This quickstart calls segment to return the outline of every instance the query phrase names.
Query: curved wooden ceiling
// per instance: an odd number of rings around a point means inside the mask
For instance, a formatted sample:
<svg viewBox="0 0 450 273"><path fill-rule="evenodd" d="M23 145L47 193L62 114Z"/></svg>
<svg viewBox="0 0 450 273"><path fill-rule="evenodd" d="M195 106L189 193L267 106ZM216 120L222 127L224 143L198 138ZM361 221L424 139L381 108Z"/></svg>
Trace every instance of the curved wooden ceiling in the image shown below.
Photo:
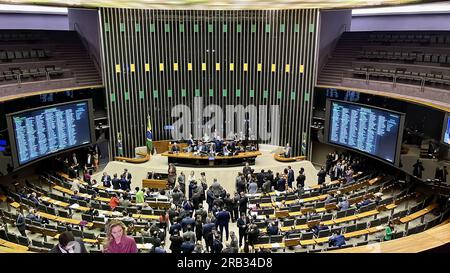
<svg viewBox="0 0 450 273"><path fill-rule="evenodd" d="M40 5L70 7L83 7L87 8L104 7L127 8L158 9L181 9L204 10L257 10L280 9L295 9L318 8L323 9L373 7L419 3L425 1L415 0L223 0L219 1L215 0L132 0L134 1L116 0L112 1L106 0L0 0L1 4L21 4Z"/></svg>

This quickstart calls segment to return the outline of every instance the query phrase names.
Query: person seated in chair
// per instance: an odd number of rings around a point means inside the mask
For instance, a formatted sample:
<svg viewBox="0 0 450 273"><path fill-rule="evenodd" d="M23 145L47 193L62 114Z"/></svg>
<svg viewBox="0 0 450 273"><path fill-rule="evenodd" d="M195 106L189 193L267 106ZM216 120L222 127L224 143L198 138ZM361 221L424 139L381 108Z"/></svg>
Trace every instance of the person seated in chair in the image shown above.
<svg viewBox="0 0 450 273"><path fill-rule="evenodd" d="M269 224L267 228L267 234L270 236L274 235L278 235L279 233L278 221L274 221L276 222L270 223Z"/></svg>
<svg viewBox="0 0 450 273"><path fill-rule="evenodd" d="M362 201L357 203L356 206L358 209L364 206L368 205L374 201L372 200L368 197L366 195Z"/></svg>
<svg viewBox="0 0 450 273"><path fill-rule="evenodd" d="M340 247L346 244L344 235L335 233L329 238L329 247L334 247L332 246Z"/></svg>
<svg viewBox="0 0 450 273"><path fill-rule="evenodd" d="M204 144L204 143L200 141L198 146L197 147L197 151L193 154L199 155L206 154L207 152L207 148Z"/></svg>
<svg viewBox="0 0 450 273"><path fill-rule="evenodd" d="M40 203L37 197L37 194L34 192L32 192L28 197L29 200L33 202L37 207Z"/></svg>
<svg viewBox="0 0 450 273"><path fill-rule="evenodd" d="M178 153L180 152L180 148L176 142L175 141L171 148L171 152L174 153Z"/></svg>
<svg viewBox="0 0 450 273"><path fill-rule="evenodd" d="M84 197L77 195L80 193L76 190L72 193L74 194L70 197L73 199L78 200L83 200L84 202L85 198Z"/></svg>
<svg viewBox="0 0 450 273"><path fill-rule="evenodd" d="M41 222L39 223L47 224L49 223L48 219L44 218L42 218L38 215L36 213L34 209L30 209L29 212L29 214L25 217L28 219L32 221Z"/></svg>
<svg viewBox="0 0 450 273"><path fill-rule="evenodd" d="M322 223L320 223L320 224L313 227L312 230L314 234L317 237L318 236L320 231L322 230L326 230L329 228Z"/></svg>
<svg viewBox="0 0 450 273"><path fill-rule="evenodd" d="M209 144L209 155L214 156L216 155L216 152L215 145L213 142Z"/></svg>
<svg viewBox="0 0 450 273"><path fill-rule="evenodd" d="M61 233L58 238L59 243L49 252L54 253L88 253L88 252L83 242L76 240L71 231L66 231L62 233Z"/></svg>
<svg viewBox="0 0 450 273"><path fill-rule="evenodd" d="M337 206L340 210L341 211L347 210L349 207L349 202L346 197L342 197L342 201L340 202L339 203Z"/></svg>

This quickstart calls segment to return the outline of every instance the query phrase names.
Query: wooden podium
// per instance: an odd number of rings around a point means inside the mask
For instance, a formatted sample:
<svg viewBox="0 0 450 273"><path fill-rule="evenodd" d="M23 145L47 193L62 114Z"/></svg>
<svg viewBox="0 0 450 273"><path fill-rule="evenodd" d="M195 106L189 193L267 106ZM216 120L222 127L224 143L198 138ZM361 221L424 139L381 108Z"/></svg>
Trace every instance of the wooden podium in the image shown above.
<svg viewBox="0 0 450 273"><path fill-rule="evenodd" d="M164 189L169 189L168 182L167 180L149 179L143 179L142 183L142 187L144 188L157 189L159 190Z"/></svg>

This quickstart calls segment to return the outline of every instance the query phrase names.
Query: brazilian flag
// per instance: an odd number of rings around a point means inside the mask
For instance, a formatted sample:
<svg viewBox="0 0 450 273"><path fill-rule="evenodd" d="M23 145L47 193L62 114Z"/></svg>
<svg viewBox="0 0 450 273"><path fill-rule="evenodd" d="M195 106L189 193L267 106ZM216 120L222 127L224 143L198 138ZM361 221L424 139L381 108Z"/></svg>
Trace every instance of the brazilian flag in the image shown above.
<svg viewBox="0 0 450 273"><path fill-rule="evenodd" d="M148 116L147 128L146 137L146 142L147 150L149 154L152 154L153 149L152 136L152 128L151 123L150 116Z"/></svg>

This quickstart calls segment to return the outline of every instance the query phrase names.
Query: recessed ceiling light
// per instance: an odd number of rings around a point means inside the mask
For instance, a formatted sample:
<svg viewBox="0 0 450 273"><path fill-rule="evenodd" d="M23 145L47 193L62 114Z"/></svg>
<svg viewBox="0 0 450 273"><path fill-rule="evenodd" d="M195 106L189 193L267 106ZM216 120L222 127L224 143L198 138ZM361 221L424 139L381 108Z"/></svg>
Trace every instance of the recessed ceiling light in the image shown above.
<svg viewBox="0 0 450 273"><path fill-rule="evenodd" d="M430 13L450 13L450 2L442 2L438 3L432 3L426 4L412 5L392 7L371 8L357 9L352 9L352 16L380 15L401 14L407 14Z"/></svg>
<svg viewBox="0 0 450 273"><path fill-rule="evenodd" d="M66 14L68 13L68 9L64 7L49 7L45 6L23 5L12 5L0 4L0 12L3 13L29 13L60 14Z"/></svg>

